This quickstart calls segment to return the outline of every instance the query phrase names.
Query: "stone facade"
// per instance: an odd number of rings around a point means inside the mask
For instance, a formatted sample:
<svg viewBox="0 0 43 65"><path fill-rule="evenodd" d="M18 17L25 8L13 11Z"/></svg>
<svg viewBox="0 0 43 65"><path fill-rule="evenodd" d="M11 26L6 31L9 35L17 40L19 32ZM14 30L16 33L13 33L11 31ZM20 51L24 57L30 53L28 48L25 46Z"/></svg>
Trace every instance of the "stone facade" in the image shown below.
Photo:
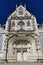
<svg viewBox="0 0 43 65"><path fill-rule="evenodd" d="M29 13L26 9L26 8L21 5L19 6L18 6L14 12L9 16L6 22L5 30L4 28L3 31L1 30L3 32L0 32L0 35L3 35L3 43L2 47L3 45L2 49L3 48L1 52L0 53L0 62L3 62L1 61L6 62L20 62L18 61L23 62L36 62L40 60L41 58L42 60L42 55L41 48L39 40L40 35L39 31L40 33L40 29L38 29L37 24L36 17Z"/></svg>

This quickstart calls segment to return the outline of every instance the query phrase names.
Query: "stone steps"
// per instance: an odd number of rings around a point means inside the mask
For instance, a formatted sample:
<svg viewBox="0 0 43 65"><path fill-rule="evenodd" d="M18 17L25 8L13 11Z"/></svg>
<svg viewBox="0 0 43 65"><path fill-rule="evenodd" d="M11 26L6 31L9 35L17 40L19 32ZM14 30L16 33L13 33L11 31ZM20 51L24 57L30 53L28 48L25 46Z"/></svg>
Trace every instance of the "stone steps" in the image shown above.
<svg viewBox="0 0 43 65"><path fill-rule="evenodd" d="M0 63L0 65L43 65L43 63L34 63L22 62L16 62L14 63Z"/></svg>

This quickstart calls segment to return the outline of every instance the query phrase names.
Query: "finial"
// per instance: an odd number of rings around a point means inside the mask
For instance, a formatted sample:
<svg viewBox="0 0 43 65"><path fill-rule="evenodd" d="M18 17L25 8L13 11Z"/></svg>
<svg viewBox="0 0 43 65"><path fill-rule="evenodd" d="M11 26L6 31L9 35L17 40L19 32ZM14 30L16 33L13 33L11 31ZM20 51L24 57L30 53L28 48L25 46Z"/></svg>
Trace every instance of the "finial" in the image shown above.
<svg viewBox="0 0 43 65"><path fill-rule="evenodd" d="M17 9L17 5L16 3L16 7Z"/></svg>
<svg viewBox="0 0 43 65"><path fill-rule="evenodd" d="M25 10L26 8L26 4L24 4Z"/></svg>
<svg viewBox="0 0 43 65"><path fill-rule="evenodd" d="M17 10L17 3L16 5L16 12Z"/></svg>

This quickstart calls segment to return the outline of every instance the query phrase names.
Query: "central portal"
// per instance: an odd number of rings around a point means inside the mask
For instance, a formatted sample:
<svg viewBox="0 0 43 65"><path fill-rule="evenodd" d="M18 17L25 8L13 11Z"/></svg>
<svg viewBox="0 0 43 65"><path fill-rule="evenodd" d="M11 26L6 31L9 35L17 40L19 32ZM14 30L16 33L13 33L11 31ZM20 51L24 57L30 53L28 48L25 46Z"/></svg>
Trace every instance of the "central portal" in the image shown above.
<svg viewBox="0 0 43 65"><path fill-rule="evenodd" d="M9 62L13 61L11 62L18 61L22 61L22 62L26 61L30 61L32 58L33 60L36 54L37 53L35 49L36 49L35 46L35 40L33 38L29 37L27 38L26 36L23 40L23 37L19 38L20 37L16 38L18 37L14 37L9 40L8 48L8 52L7 56L8 62ZM33 46L34 46L34 47L33 48Z"/></svg>
<svg viewBox="0 0 43 65"><path fill-rule="evenodd" d="M17 55L17 59L18 61L22 61L22 57L21 52L18 52Z"/></svg>

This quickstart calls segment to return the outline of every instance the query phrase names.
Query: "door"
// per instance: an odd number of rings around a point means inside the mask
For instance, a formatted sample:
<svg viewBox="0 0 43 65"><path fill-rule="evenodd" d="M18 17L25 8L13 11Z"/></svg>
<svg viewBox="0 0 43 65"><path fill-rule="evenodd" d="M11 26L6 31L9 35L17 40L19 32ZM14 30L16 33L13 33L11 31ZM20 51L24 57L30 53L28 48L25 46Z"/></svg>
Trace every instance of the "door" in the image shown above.
<svg viewBox="0 0 43 65"><path fill-rule="evenodd" d="M18 52L17 55L17 59L18 61L22 61L22 57L21 52Z"/></svg>
<svg viewBox="0 0 43 65"><path fill-rule="evenodd" d="M23 60L26 61L27 61L27 52L24 52L23 55Z"/></svg>

